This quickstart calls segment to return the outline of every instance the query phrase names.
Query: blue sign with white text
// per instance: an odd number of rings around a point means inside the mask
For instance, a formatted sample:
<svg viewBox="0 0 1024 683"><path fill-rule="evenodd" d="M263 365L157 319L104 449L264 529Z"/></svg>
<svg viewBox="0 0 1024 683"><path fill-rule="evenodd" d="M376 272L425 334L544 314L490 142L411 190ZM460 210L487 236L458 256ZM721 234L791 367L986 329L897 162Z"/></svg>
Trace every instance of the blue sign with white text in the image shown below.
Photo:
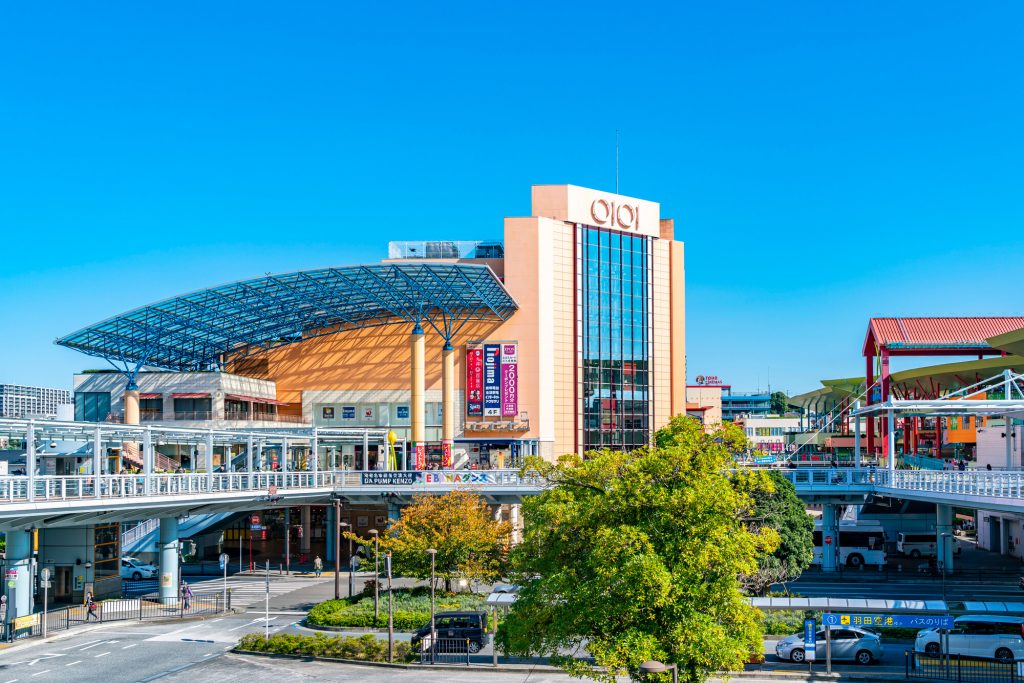
<svg viewBox="0 0 1024 683"><path fill-rule="evenodd" d="M816 645L816 632L817 628L815 619L811 618L804 620L804 640L805 648L809 650Z"/></svg>
<svg viewBox="0 0 1024 683"><path fill-rule="evenodd" d="M954 617L941 615L889 614L822 614L823 624L831 627L842 626L862 626L921 628L937 628L952 629L954 625Z"/></svg>

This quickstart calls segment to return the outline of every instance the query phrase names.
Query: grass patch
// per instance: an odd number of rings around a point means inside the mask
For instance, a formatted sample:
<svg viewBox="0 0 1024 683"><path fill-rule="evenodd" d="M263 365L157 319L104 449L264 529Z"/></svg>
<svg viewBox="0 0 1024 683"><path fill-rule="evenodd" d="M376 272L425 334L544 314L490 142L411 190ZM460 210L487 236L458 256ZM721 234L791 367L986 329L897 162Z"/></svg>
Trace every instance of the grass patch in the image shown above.
<svg viewBox="0 0 1024 683"><path fill-rule="evenodd" d="M369 634L360 637L328 636L317 634L311 636L291 634L275 634L268 641L260 634L253 633L242 636L237 649L256 652L358 660L378 662L386 662L388 658L388 644ZM404 661L410 657L410 646L407 642L395 641L394 646L394 661Z"/></svg>
<svg viewBox="0 0 1024 683"><path fill-rule="evenodd" d="M388 611L387 593L382 591L380 595L380 617L374 620L374 601L372 595L361 594L352 599L330 600L320 603L311 609L307 617L307 623L313 626L352 627L386 627ZM398 589L393 591L394 627L400 630L415 630L430 622L430 590L424 586L411 589ZM476 611L485 609L486 596L479 594L437 592L436 597L436 612L453 611Z"/></svg>

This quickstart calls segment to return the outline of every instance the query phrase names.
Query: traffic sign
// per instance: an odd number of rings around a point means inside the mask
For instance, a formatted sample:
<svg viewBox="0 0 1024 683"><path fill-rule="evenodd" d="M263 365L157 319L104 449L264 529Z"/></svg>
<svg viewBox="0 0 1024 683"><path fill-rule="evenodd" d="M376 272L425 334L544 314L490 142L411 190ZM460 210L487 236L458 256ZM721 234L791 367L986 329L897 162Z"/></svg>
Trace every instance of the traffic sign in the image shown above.
<svg viewBox="0 0 1024 683"><path fill-rule="evenodd" d="M261 523L261 519L260 515L252 515L251 518L251 524L255 526L255 525L259 525Z"/></svg>
<svg viewBox="0 0 1024 683"><path fill-rule="evenodd" d="M40 577L43 582L49 581L51 573L49 567L43 567L40 571Z"/></svg>
<svg viewBox="0 0 1024 683"><path fill-rule="evenodd" d="M826 545L831 545L833 541L833 537L830 535L826 536L825 537L825 541Z"/></svg>
<svg viewBox="0 0 1024 683"><path fill-rule="evenodd" d="M954 617L941 615L913 614L832 614L822 614L823 624L833 627L838 626L868 626L918 628L937 628L952 629L954 625Z"/></svg>

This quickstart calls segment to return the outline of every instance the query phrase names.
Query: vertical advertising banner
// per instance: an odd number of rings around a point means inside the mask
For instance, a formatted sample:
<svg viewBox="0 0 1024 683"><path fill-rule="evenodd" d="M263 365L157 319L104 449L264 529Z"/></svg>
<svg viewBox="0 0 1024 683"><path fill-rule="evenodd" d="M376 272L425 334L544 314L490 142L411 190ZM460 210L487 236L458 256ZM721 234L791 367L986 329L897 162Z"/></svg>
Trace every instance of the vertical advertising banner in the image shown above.
<svg viewBox="0 0 1024 683"><path fill-rule="evenodd" d="M467 416L483 416L483 349L479 347L467 347L466 364L467 373L466 380L466 394Z"/></svg>
<svg viewBox="0 0 1024 683"><path fill-rule="evenodd" d="M426 457L425 444L419 443L413 443L413 449L415 461L415 468L418 470L426 470Z"/></svg>
<svg viewBox="0 0 1024 683"><path fill-rule="evenodd" d="M500 352L500 344L484 344L483 373L483 412L484 416L498 417L501 413Z"/></svg>
<svg viewBox="0 0 1024 683"><path fill-rule="evenodd" d="M442 441L442 469L450 469L452 466L452 441Z"/></svg>
<svg viewBox="0 0 1024 683"><path fill-rule="evenodd" d="M518 415L518 378L517 355L517 343L502 343L501 348L500 362L501 372L501 415L506 417Z"/></svg>

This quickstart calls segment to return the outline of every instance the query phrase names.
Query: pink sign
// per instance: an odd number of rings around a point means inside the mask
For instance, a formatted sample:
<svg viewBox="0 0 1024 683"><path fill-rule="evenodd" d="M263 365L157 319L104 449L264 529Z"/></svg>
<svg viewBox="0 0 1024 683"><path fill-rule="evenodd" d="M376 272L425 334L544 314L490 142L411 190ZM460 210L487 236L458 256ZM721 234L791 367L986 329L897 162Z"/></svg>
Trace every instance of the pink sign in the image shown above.
<svg viewBox="0 0 1024 683"><path fill-rule="evenodd" d="M518 384L517 343L502 343L501 348L500 364L501 370L501 415L508 417L518 415Z"/></svg>

